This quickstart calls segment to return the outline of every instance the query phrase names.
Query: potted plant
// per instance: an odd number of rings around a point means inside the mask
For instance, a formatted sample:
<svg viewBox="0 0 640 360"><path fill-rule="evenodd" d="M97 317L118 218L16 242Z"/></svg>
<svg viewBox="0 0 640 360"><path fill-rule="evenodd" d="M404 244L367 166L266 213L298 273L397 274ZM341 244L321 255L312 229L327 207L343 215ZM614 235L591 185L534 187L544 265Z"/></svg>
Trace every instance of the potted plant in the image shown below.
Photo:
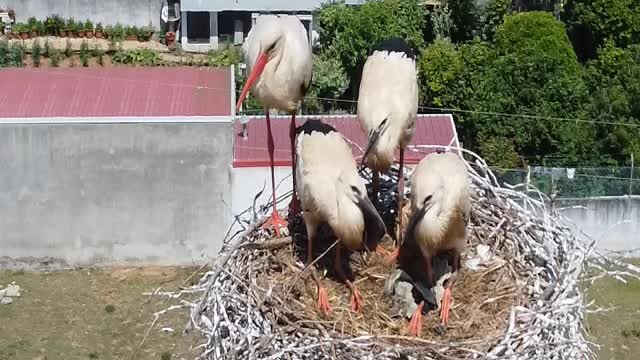
<svg viewBox="0 0 640 360"><path fill-rule="evenodd" d="M104 31L103 27L101 23L97 23L95 30L95 37L97 38L101 38L105 37L103 35Z"/></svg>
<svg viewBox="0 0 640 360"><path fill-rule="evenodd" d="M94 33L93 24L90 20L86 20L84 24L85 34L86 38L90 39L93 38Z"/></svg>
<svg viewBox="0 0 640 360"><path fill-rule="evenodd" d="M176 37L176 33L171 31L167 32L166 32L165 36L167 45L169 48L172 48L174 44Z"/></svg>
<svg viewBox="0 0 640 360"><path fill-rule="evenodd" d="M111 39L114 35L115 30L113 25L108 25L104 27L103 32L103 37L107 39Z"/></svg>
<svg viewBox="0 0 640 360"><path fill-rule="evenodd" d="M66 23L66 35L71 38L75 37L75 33L76 29L75 26L75 22L73 18L69 18Z"/></svg>
<svg viewBox="0 0 640 360"><path fill-rule="evenodd" d="M142 26L138 31L138 41L142 42L146 42L150 40L152 35L153 35L153 28L150 26Z"/></svg>
<svg viewBox="0 0 640 360"><path fill-rule="evenodd" d="M13 33L15 34L19 34L20 38L23 40L25 40L29 38L29 32L28 25L22 23L18 23L14 25L13 29Z"/></svg>
<svg viewBox="0 0 640 360"><path fill-rule="evenodd" d="M133 41L137 39L138 35L138 31L137 27L133 26L129 26L125 27L125 39L131 41Z"/></svg>
<svg viewBox="0 0 640 360"><path fill-rule="evenodd" d="M38 36L38 32L39 28L38 21L35 17L30 17L27 24L28 26L27 31L29 31L29 38L34 38Z"/></svg>
<svg viewBox="0 0 640 360"><path fill-rule="evenodd" d="M77 22L75 27L78 38L84 38L85 36L85 32L84 23L80 21L81 22Z"/></svg>
<svg viewBox="0 0 640 360"><path fill-rule="evenodd" d="M59 15L54 14L53 16L47 17L44 23L45 32L49 35L56 36L60 34L64 31L66 37L66 31L63 30L64 26L64 22Z"/></svg>

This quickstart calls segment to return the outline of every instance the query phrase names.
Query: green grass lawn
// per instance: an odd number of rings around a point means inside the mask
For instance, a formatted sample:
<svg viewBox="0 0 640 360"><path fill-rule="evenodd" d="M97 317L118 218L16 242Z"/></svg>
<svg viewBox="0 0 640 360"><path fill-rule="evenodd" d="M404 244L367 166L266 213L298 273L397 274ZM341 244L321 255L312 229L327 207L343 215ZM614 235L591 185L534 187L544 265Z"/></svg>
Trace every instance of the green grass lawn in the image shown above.
<svg viewBox="0 0 640 360"><path fill-rule="evenodd" d="M0 360L25 359L29 360L120 359L132 359L153 319L151 314L176 303L168 302L166 298L143 296L143 292L152 291L159 287L171 291L182 285L195 269L157 268L91 269L48 273L0 271L0 284L4 286L13 281L21 287L21 296L8 305L0 305ZM199 354L189 349L202 341L195 335L182 336L181 332L188 317L188 310L180 309L160 317L135 359L193 359ZM176 332L161 332L162 327L172 327Z"/></svg>
<svg viewBox="0 0 640 360"><path fill-rule="evenodd" d="M610 360L623 360L640 359L640 281L635 280L629 281L626 285L614 279L601 279L593 285L587 285L587 299L596 301L596 304L602 307L617 307L612 311L603 313L587 314L587 327L589 332L590 340L600 345L598 353L599 359ZM640 265L640 259L631 261L636 265Z"/></svg>

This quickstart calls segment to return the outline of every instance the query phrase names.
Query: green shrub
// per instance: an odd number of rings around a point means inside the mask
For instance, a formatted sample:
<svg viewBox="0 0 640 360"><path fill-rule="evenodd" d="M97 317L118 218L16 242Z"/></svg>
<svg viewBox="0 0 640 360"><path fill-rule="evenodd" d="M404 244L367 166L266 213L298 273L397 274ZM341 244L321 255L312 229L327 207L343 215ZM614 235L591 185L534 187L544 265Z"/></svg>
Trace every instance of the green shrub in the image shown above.
<svg viewBox="0 0 640 360"><path fill-rule="evenodd" d="M72 54L72 44L70 39L67 39L66 44L65 51L65 55L66 57L70 57Z"/></svg>
<svg viewBox="0 0 640 360"><path fill-rule="evenodd" d="M19 43L15 43L11 48L10 53L10 57L11 59L10 64L16 67L23 67L24 55L24 47Z"/></svg>
<svg viewBox="0 0 640 360"><path fill-rule="evenodd" d="M76 26L74 18L73 19L72 17L67 20L65 26L66 24L66 30L69 31L73 32L76 30Z"/></svg>
<svg viewBox="0 0 640 360"><path fill-rule="evenodd" d="M58 50L54 48L52 48L49 55L50 66L53 67L58 67L59 65L60 58L60 54Z"/></svg>
<svg viewBox="0 0 640 360"><path fill-rule="evenodd" d="M57 36L60 32L65 27L65 23L63 19L58 15L54 14L54 15L47 17L44 23L45 30L47 34Z"/></svg>
<svg viewBox="0 0 640 360"><path fill-rule="evenodd" d="M9 66L10 58L10 47L8 41L0 41L0 67L5 67Z"/></svg>
<svg viewBox="0 0 640 360"><path fill-rule="evenodd" d="M120 48L113 53L111 58L114 63L127 64L141 65L148 66L153 66L157 65L160 61L158 54L155 50L142 48L126 50Z"/></svg>
<svg viewBox="0 0 640 360"><path fill-rule="evenodd" d="M104 56L105 52L96 44L93 51L93 54L97 59L98 64L102 66L103 64L104 66Z"/></svg>
<svg viewBox="0 0 640 360"><path fill-rule="evenodd" d="M242 53L240 49L233 46L231 46L223 50L213 50L208 52L207 57L205 61L205 65L213 67L227 67L233 64L237 64L242 61Z"/></svg>
<svg viewBox="0 0 640 360"><path fill-rule="evenodd" d="M44 56L49 57L50 55L51 49L52 49L48 39L46 39L44 45Z"/></svg>
<svg viewBox="0 0 640 360"><path fill-rule="evenodd" d="M93 25L92 21L91 21L87 19L84 24L84 29L87 30L93 30Z"/></svg>
<svg viewBox="0 0 640 360"><path fill-rule="evenodd" d="M32 43L32 47L31 51L32 55L32 59L34 67L39 67L41 62L42 48L39 41L35 40Z"/></svg>
<svg viewBox="0 0 640 360"><path fill-rule="evenodd" d="M143 42L145 41L149 41L153 35L154 31L153 27L149 25L150 26L144 26L138 29L138 40Z"/></svg>
<svg viewBox="0 0 640 360"><path fill-rule="evenodd" d="M125 36L133 36L137 37L139 32L138 28L135 26L126 26L125 29Z"/></svg>

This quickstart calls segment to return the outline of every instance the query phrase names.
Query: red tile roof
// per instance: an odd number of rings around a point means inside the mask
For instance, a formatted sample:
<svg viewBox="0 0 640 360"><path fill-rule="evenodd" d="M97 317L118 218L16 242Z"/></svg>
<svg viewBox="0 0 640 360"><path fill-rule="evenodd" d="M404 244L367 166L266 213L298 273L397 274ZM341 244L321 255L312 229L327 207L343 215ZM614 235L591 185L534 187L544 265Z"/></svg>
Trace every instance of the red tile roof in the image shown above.
<svg viewBox="0 0 640 360"><path fill-rule="evenodd" d="M189 68L185 67L165 68L114 67L110 68L22 69L0 69L0 118L103 117L180 116L222 116L231 114L231 69Z"/></svg>
<svg viewBox="0 0 640 360"><path fill-rule="evenodd" d="M242 138L242 126L239 121L235 121L234 130L234 167L258 167L269 166L270 162L267 150L266 121L263 117L253 117L247 126L248 138ZM420 114L416 122L416 130L410 145L434 145L459 147L456 130L451 115L426 115ZM352 148L354 155L359 159L366 144L367 137L362 131L354 115L345 115L343 116L304 116L296 118L296 122L299 126L308 118L319 118L332 125L348 139L352 141ZM291 155L289 135L289 117L283 116L272 116L272 130L274 138L275 148L274 162L276 166L291 166ZM420 149L420 151L405 151L405 164L416 164L428 153L435 151L435 149Z"/></svg>

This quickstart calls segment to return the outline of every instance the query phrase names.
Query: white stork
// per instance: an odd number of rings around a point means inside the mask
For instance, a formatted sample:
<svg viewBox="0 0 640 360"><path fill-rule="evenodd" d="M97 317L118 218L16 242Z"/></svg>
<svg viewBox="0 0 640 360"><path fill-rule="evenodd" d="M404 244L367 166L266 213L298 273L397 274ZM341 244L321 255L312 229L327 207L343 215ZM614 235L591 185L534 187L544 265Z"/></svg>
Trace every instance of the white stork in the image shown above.
<svg viewBox="0 0 640 360"><path fill-rule="evenodd" d="M399 157L400 173L398 185L398 219L399 235L398 244L401 244L402 224L402 205L404 194L404 178L403 174L404 158L404 149L411 140L418 108L418 89L416 65L414 53L404 40L397 38L393 38L380 43L366 60L363 70L358 99L357 114L361 127L368 135L368 143L362 159L362 163L366 162L373 173L373 198L376 203L379 189L379 172L386 172L394 162L395 151L399 148ZM397 255L397 247L393 254Z"/></svg>
<svg viewBox="0 0 640 360"><path fill-rule="evenodd" d="M259 17L249 33L243 46L243 50L249 75L237 103L237 110L246 97L249 90L258 99L265 109L268 132L268 149L270 157L273 199L273 213L270 219L265 225L272 225L279 237L281 226L286 227L287 222L280 217L276 208L276 203L274 169L274 145L269 114L269 109L273 108L291 113L291 119L289 135L291 141L292 167L295 162L294 142L295 138L295 114L299 102L305 95L311 84L313 63L311 49L309 45L307 33L303 25L296 16L282 15L283 16L264 15ZM290 207L290 212L296 214L299 210L299 203L296 193L296 183L294 178L293 183L293 197Z"/></svg>
<svg viewBox="0 0 640 360"><path fill-rule="evenodd" d="M369 251L375 250L385 233L385 224L368 197L363 179L359 176L351 148L343 137L331 126L320 121L310 119L298 129L296 144L296 168L295 172L308 236L308 249L307 264L312 263L312 246L319 226L323 223L327 223L339 241L336 247L334 264L337 276L346 283L352 293L351 304L353 310L358 311L362 306L361 295L353 283L345 276L341 260L341 250L342 246L354 251L363 249ZM325 313L330 310L326 292L313 272L318 289L318 308Z"/></svg>
<svg viewBox="0 0 640 360"><path fill-rule="evenodd" d="M458 155L450 153L433 153L424 157L417 166L411 178L411 205L412 213L406 229L405 242L401 247L398 259L401 267L412 268L424 266L421 280L431 289L434 281L433 274L432 259L443 254L449 255L448 263L451 267L451 274L444 284L445 291L442 301L440 317L444 324L448 322L451 297L451 289L459 276L460 256L466 246L471 204L471 185L466 166ZM409 328L411 334L420 334L422 304L412 318Z"/></svg>

